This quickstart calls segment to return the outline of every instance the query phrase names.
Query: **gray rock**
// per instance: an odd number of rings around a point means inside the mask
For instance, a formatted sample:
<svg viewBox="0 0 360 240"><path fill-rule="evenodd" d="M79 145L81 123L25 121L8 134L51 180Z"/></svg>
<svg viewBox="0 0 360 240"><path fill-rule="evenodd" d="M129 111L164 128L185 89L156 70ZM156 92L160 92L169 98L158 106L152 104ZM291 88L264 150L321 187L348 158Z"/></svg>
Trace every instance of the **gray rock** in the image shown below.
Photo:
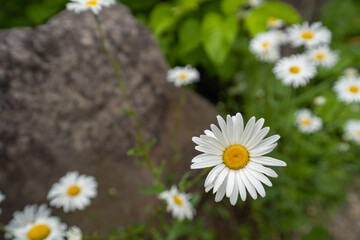
<svg viewBox="0 0 360 240"><path fill-rule="evenodd" d="M150 213L146 210L161 202L154 196L139 194L139 189L151 185L152 177L147 169L137 165L135 159L126 155L127 150L135 146L134 136L135 132L133 123L120 109L126 107L112 69L102 50L97 34L93 17L89 12L78 14L64 11L52 19L46 24L35 29L19 28L0 32L0 105L1 109L0 128L0 190L7 194L7 199L0 206L3 210L0 221L6 224L11 218L14 210L22 210L25 205L46 202L46 195L52 184L69 171L76 170L84 174L93 175L99 181L99 195L87 210L99 217L102 226L113 227L121 227L145 219ZM141 120L147 141L155 137L159 140L151 154L157 165L163 159L169 163L174 152L171 145L176 135L176 120L180 91L165 81L168 65L150 32L131 15L127 8L120 4L103 11L100 15L112 53L122 62L122 75ZM212 105L194 93L186 91L186 100L182 117L180 140L181 161L170 170L176 179L189 168L191 158L195 155L194 145L191 141L191 137L199 134L215 120L216 111ZM53 214L61 216L66 223L78 225L84 229L95 229L92 223L80 212L65 214L60 210L55 210ZM112 196L108 193L109 189L116 190L117 194Z"/></svg>

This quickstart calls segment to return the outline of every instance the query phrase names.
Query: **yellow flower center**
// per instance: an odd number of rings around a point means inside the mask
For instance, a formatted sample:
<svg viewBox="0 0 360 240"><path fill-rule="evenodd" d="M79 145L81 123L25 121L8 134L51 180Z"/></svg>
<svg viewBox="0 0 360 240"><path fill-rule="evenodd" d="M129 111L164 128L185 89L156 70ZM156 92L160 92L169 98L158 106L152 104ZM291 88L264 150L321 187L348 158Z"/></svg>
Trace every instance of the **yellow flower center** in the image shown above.
<svg viewBox="0 0 360 240"><path fill-rule="evenodd" d="M187 74L183 73L182 72L179 76L179 79L182 80L186 80L187 76Z"/></svg>
<svg viewBox="0 0 360 240"><path fill-rule="evenodd" d="M43 240L47 238L51 231L49 227L48 226L43 224L38 224L40 225L36 225L33 227L31 229L28 233L27 236L30 240Z"/></svg>
<svg viewBox="0 0 360 240"><path fill-rule="evenodd" d="M358 93L360 91L359 88L360 87L354 86L350 86L349 89L350 92L353 93Z"/></svg>
<svg viewBox="0 0 360 240"><path fill-rule="evenodd" d="M360 130L357 130L357 134L360 138Z"/></svg>
<svg viewBox="0 0 360 240"><path fill-rule="evenodd" d="M246 166L249 161L249 153L243 146L235 144L226 149L223 154L223 161L228 168L232 169L237 170Z"/></svg>
<svg viewBox="0 0 360 240"><path fill-rule="evenodd" d="M302 36L302 38L307 40L312 39L314 35L313 34L311 31L307 31L303 32L301 36Z"/></svg>
<svg viewBox="0 0 360 240"><path fill-rule="evenodd" d="M184 203L183 202L179 195L175 195L173 198L174 202L178 205L180 206Z"/></svg>
<svg viewBox="0 0 360 240"><path fill-rule="evenodd" d="M70 187L69 187L67 192L69 196L73 197L79 194L81 190L80 187L76 186L78 185L74 185Z"/></svg>
<svg viewBox="0 0 360 240"><path fill-rule="evenodd" d="M308 126L309 124L310 126L311 120L309 118L305 118L301 120L301 124L304 125Z"/></svg>
<svg viewBox="0 0 360 240"><path fill-rule="evenodd" d="M279 19L274 17L270 17L267 19L269 20L267 21L272 23L277 21Z"/></svg>
<svg viewBox="0 0 360 240"><path fill-rule="evenodd" d="M86 6L89 7L97 5L97 0L90 0L86 2Z"/></svg>
<svg viewBox="0 0 360 240"><path fill-rule="evenodd" d="M269 42L263 42L262 45L263 48L267 48L269 46Z"/></svg>
<svg viewBox="0 0 360 240"><path fill-rule="evenodd" d="M293 66L290 68L290 72L294 74L298 74L300 72L300 68L297 66Z"/></svg>
<svg viewBox="0 0 360 240"><path fill-rule="evenodd" d="M316 59L320 60L324 59L325 55L324 53L317 53L315 56Z"/></svg>

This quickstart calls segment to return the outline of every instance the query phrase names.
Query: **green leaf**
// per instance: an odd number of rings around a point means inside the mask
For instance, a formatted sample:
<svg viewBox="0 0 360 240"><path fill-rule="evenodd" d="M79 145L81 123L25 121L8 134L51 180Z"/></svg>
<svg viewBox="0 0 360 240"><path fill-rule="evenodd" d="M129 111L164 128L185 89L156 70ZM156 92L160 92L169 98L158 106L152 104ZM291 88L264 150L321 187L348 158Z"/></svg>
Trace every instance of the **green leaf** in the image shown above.
<svg viewBox="0 0 360 240"><path fill-rule="evenodd" d="M270 17L278 18L282 20L288 24L293 24L301 22L301 17L297 11L289 4L283 2L271 1L272 2L267 2L259 7L252 10L250 14L245 18L245 24L248 30L252 36L260 32L267 31L267 22Z"/></svg>
<svg viewBox="0 0 360 240"><path fill-rule="evenodd" d="M134 116L134 112L130 109L122 108L121 110L120 108L120 112L121 112L128 115L132 117Z"/></svg>
<svg viewBox="0 0 360 240"><path fill-rule="evenodd" d="M225 60L231 48L236 36L238 28L238 24L237 20L235 16L229 16L225 18L216 13L208 13L203 20L202 25L201 33L202 37L202 43L204 47L205 51L211 60L214 64L218 65L222 64Z"/></svg>
<svg viewBox="0 0 360 240"><path fill-rule="evenodd" d="M243 5L249 1L247 0L224 0L222 1L221 2L221 8L224 13L227 14L235 13L237 9L241 7Z"/></svg>
<svg viewBox="0 0 360 240"><path fill-rule="evenodd" d="M127 155L130 156L139 155L143 155L144 151L142 149L138 148L132 148L134 149L130 149L127 151Z"/></svg>
<svg viewBox="0 0 360 240"><path fill-rule="evenodd" d="M165 31L169 29L174 25L175 21L174 15L172 10L173 8L172 4L166 3L160 3L154 8L150 15L150 26L154 31L155 35L159 36L160 35Z"/></svg>
<svg viewBox="0 0 360 240"><path fill-rule="evenodd" d="M178 35L179 33L179 40L180 50L180 54L186 54L197 48L200 45L201 41L201 36L199 35L200 29L201 29L199 20L195 18L189 18L185 20L184 20L181 25L180 24Z"/></svg>

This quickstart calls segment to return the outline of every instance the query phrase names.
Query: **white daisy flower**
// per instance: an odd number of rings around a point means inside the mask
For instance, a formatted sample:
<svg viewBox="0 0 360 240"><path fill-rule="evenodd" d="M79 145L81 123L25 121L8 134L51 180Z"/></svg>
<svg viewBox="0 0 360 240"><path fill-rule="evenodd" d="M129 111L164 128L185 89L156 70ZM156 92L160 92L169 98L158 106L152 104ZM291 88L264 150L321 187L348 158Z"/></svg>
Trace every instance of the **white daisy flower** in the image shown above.
<svg viewBox="0 0 360 240"><path fill-rule="evenodd" d="M211 130L205 130L205 134L191 139L198 145L194 148L203 153L193 158L192 161L191 169L197 169L213 167L206 179L204 184L206 193L212 189L216 193L215 200L217 202L221 201L225 195L230 198L230 203L235 206L239 195L244 202L246 200L247 190L253 199L257 199L257 193L264 198L266 194L262 183L271 187L272 185L270 181L265 175L276 178L278 176L275 171L264 166L286 166L286 162L263 155L270 153L277 145L276 141L281 137L279 135L275 135L265 138L271 128L267 127L263 128L264 118L257 121L253 116L245 126L242 115L238 112L235 116L227 115L226 121L220 116L217 117L220 129L213 124L210 126Z"/></svg>
<svg viewBox="0 0 360 240"><path fill-rule="evenodd" d="M345 132L347 136L348 136L350 140L352 140L356 143L360 145L360 120L350 120L346 122L345 127Z"/></svg>
<svg viewBox="0 0 360 240"><path fill-rule="evenodd" d="M108 7L116 3L116 1L114 0L70 0L70 2L66 4L67 11L68 10L76 12L74 13L79 13L84 11L91 10L94 14L98 15L100 11L101 11L103 7Z"/></svg>
<svg viewBox="0 0 360 240"><path fill-rule="evenodd" d="M269 31L270 32L265 32L257 34L250 42L250 51L256 55L259 60L266 62L273 62L277 61L280 57L280 55L279 42L276 35L275 36L275 32Z"/></svg>
<svg viewBox="0 0 360 240"><path fill-rule="evenodd" d="M4 194L2 194L1 190L0 193L0 203L4 201L6 197ZM2 213L2 209L0 207L0 215Z"/></svg>
<svg viewBox="0 0 360 240"><path fill-rule="evenodd" d="M254 7L261 6L259 5L263 4L264 1L262 0L249 0L248 2L249 6Z"/></svg>
<svg viewBox="0 0 360 240"><path fill-rule="evenodd" d="M355 102L359 103L360 101L360 78L350 77L342 77L337 81L334 86L334 90L336 93L338 98L342 101L347 103L351 103Z"/></svg>
<svg viewBox="0 0 360 240"><path fill-rule="evenodd" d="M296 124L299 129L302 133L308 134L313 133L320 130L322 127L322 119L319 117L315 115L308 109L301 109L296 112Z"/></svg>
<svg viewBox="0 0 360 240"><path fill-rule="evenodd" d="M344 76L349 77L357 77L358 75L358 70L356 68L350 67L348 68L346 68L343 72Z"/></svg>
<svg viewBox="0 0 360 240"><path fill-rule="evenodd" d="M296 88L300 86L304 86L308 84L311 78L315 77L316 71L316 67L306 56L302 55L292 55L292 56L281 58L276 64L273 70L276 77L282 81L286 85L290 85Z"/></svg>
<svg viewBox="0 0 360 240"><path fill-rule="evenodd" d="M65 233L66 225L62 223L57 217L50 216L51 210L46 207L46 205L27 205L22 212L17 211L13 214L13 218L7 226L5 227L8 232L4 237L14 240L56 240L63 239Z"/></svg>
<svg viewBox="0 0 360 240"><path fill-rule="evenodd" d="M325 97L323 96L317 96L314 100L314 104L318 106L322 106L326 104L327 101Z"/></svg>
<svg viewBox="0 0 360 240"><path fill-rule="evenodd" d="M66 233L66 236L67 240L82 240L83 234L82 236L82 232L80 228L76 226L72 226Z"/></svg>
<svg viewBox="0 0 360 240"><path fill-rule="evenodd" d="M176 186L172 186L170 190L166 191L163 192L159 194L159 198L166 201L167 203L167 211L172 213L172 216L177 219L181 221L186 218L190 220L194 218L193 217L195 213L195 211L191 204L189 200L191 199L191 194L181 193L179 193L178 188L177 190Z"/></svg>
<svg viewBox="0 0 360 240"><path fill-rule="evenodd" d="M188 65L184 67L176 67L169 70L167 74L167 80L174 83L176 87L179 87L183 85L187 85L192 83L195 82L199 81L199 77L200 75L197 69L193 68L189 65Z"/></svg>
<svg viewBox="0 0 360 240"><path fill-rule="evenodd" d="M94 177L91 176L81 175L77 172L69 172L56 183L53 185L48 194L48 198L50 201L50 205L58 208L62 207L65 212L85 209L86 207L90 205L90 200L97 196L97 183Z"/></svg>
<svg viewBox="0 0 360 240"><path fill-rule="evenodd" d="M282 28L280 27L284 26L284 21L278 18L274 17L269 17L267 20L267 27L270 28Z"/></svg>
<svg viewBox="0 0 360 240"><path fill-rule="evenodd" d="M325 68L330 68L334 66L337 62L338 60L338 54L330 50L330 49L327 45L323 45L315 48L313 48L307 51L307 56L314 62L316 66L321 66Z"/></svg>
<svg viewBox="0 0 360 240"><path fill-rule="evenodd" d="M323 44L329 44L331 40L331 33L326 27L322 26L322 22L316 22L310 25L309 24L308 22L305 22L301 25L297 24L290 26L287 30L290 43L295 47L304 46L309 48L317 46Z"/></svg>

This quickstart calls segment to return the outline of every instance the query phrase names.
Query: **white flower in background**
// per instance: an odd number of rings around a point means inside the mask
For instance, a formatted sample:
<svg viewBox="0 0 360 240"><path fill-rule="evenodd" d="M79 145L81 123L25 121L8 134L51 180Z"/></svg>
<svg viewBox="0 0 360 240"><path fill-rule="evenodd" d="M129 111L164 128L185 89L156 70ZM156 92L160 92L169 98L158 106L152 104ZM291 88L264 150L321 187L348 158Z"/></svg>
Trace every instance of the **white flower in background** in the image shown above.
<svg viewBox="0 0 360 240"><path fill-rule="evenodd" d="M0 193L0 203L4 201L6 197L4 194L2 194L1 190ZM2 213L2 209L0 207L0 215Z"/></svg>
<svg viewBox="0 0 360 240"><path fill-rule="evenodd" d="M86 207L90 205L90 200L97 196L97 183L94 177L91 176L81 175L77 172L70 172L63 176L58 182L53 185L48 194L48 198L50 201L50 205L58 208L62 207L65 212L85 209Z"/></svg>
<svg viewBox="0 0 360 240"><path fill-rule="evenodd" d="M351 140L355 142L360 145L360 120L349 120L345 125L345 133L349 138Z"/></svg>
<svg viewBox="0 0 360 240"><path fill-rule="evenodd" d="M242 201L246 200L247 190L253 199L257 199L257 193L263 197L266 195L263 185L272 186L271 182L265 175L276 178L278 176L275 171L264 166L286 166L286 163L280 160L266 156L264 156L272 151L277 145L276 141L281 137L279 135L275 135L265 138L271 128L267 127L263 128L264 118L257 121L253 116L245 126L242 115L238 113L234 116L227 115L226 121L220 116L217 117L220 129L212 123L211 130L205 130L205 134L191 139L198 145L194 148L203 153L193 158L192 161L191 169L197 169L214 167L209 173L205 181L205 191L207 192L213 189L213 193L216 193L215 200L217 202L221 201L225 195L230 198L230 204L235 205L240 194Z"/></svg>
<svg viewBox="0 0 360 240"><path fill-rule="evenodd" d="M270 31L269 32L265 32L257 34L250 42L250 51L256 55L259 60L266 62L273 62L277 61L280 57L279 41L278 40L274 32Z"/></svg>
<svg viewBox="0 0 360 240"><path fill-rule="evenodd" d="M100 11L101 11L103 7L108 7L116 3L116 1L114 0L70 0L70 2L66 4L67 11L68 10L76 12L74 13L79 13L84 11L91 10L94 14L98 15Z"/></svg>
<svg viewBox="0 0 360 240"><path fill-rule="evenodd" d="M350 77L341 77L336 83L335 81L334 90L336 93L338 98L342 101L347 103L351 103L355 102L359 103L360 101L360 78Z"/></svg>
<svg viewBox="0 0 360 240"><path fill-rule="evenodd" d="M325 68L330 68L334 66L337 63L338 59L338 54L330 50L330 49L327 45L323 45L309 50L307 52L308 57L318 66L321 66Z"/></svg>
<svg viewBox="0 0 360 240"><path fill-rule="evenodd" d="M172 213L172 216L177 219L181 221L185 219L186 218L190 220L194 218L193 217L195 213L195 211L191 204L189 200L191 199L191 194L181 193L178 190L175 186L172 186L170 190L166 191L163 192L159 194L159 198L166 201L167 203L167 211Z"/></svg>
<svg viewBox="0 0 360 240"><path fill-rule="evenodd" d="M349 77L357 77L358 75L358 70L356 68L350 67L348 68L346 68L343 72L344 76Z"/></svg>
<svg viewBox="0 0 360 240"><path fill-rule="evenodd" d="M193 68L189 65L188 65L184 67L176 67L169 70L167 74L167 80L174 83L176 87L179 87L183 85L187 85L192 83L195 82L199 81L199 77L200 75L197 69Z"/></svg>
<svg viewBox="0 0 360 240"><path fill-rule="evenodd" d="M281 58L276 64L273 70L276 77L282 81L286 85L290 85L296 88L300 86L304 86L308 84L311 78L315 77L316 71L316 67L306 56L302 55L292 55L292 56Z"/></svg>
<svg viewBox="0 0 360 240"><path fill-rule="evenodd" d="M82 240L83 234L82 236L82 232L80 228L76 226L72 226L66 233L66 236L67 240Z"/></svg>
<svg viewBox="0 0 360 240"><path fill-rule="evenodd" d="M13 214L13 218L7 226L4 226L8 232L5 237L10 239L17 240L56 240L63 239L65 232L66 224L62 223L57 217L50 216L51 210L46 207L46 205L27 205L22 212L18 211Z"/></svg>
<svg viewBox="0 0 360 240"><path fill-rule="evenodd" d="M259 5L263 4L263 0L249 0L248 4L250 5L248 6L254 7L261 6Z"/></svg>
<svg viewBox="0 0 360 240"><path fill-rule="evenodd" d="M307 109L301 109L296 112L296 124L301 132L308 134L318 131L322 128L322 119L311 112L311 110Z"/></svg>
<svg viewBox="0 0 360 240"><path fill-rule="evenodd" d="M314 100L314 104L318 106L322 106L326 104L327 101L325 97L323 96L317 96Z"/></svg>
<svg viewBox="0 0 360 240"><path fill-rule="evenodd" d="M280 27L284 26L284 21L278 18L274 17L269 17L267 20L267 27L270 28L282 28Z"/></svg>
<svg viewBox="0 0 360 240"><path fill-rule="evenodd" d="M331 32L325 27L323 27L321 22L316 22L310 25L309 24L308 22L304 22L302 25L296 24L291 26L287 29L289 40L290 43L295 47L305 46L305 47L309 48L317 46L323 44L329 44L331 40Z"/></svg>

